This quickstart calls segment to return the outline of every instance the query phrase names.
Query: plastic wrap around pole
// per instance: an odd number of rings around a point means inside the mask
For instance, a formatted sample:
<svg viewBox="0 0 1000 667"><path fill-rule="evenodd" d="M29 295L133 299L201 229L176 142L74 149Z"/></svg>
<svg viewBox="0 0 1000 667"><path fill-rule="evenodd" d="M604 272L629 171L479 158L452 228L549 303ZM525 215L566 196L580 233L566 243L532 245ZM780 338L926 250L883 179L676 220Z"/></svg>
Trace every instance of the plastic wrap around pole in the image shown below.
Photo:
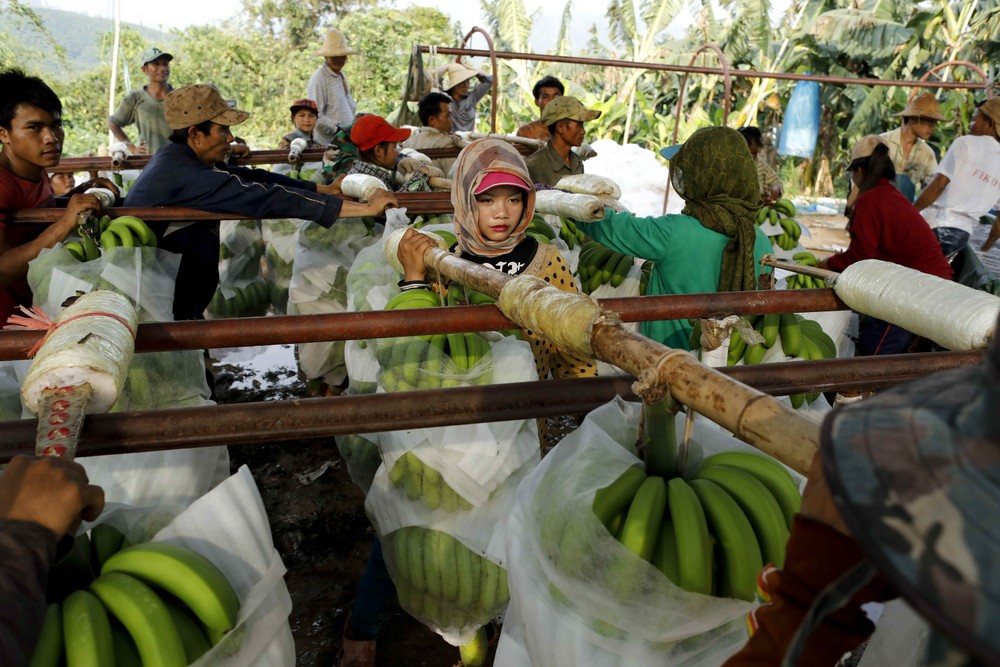
<svg viewBox="0 0 1000 667"><path fill-rule="evenodd" d="M834 288L838 296L855 311L892 323L951 350L972 350L985 348L995 333L995 324L1000 313L1000 297L941 278L881 260L863 260L846 268L836 280Z"/></svg>

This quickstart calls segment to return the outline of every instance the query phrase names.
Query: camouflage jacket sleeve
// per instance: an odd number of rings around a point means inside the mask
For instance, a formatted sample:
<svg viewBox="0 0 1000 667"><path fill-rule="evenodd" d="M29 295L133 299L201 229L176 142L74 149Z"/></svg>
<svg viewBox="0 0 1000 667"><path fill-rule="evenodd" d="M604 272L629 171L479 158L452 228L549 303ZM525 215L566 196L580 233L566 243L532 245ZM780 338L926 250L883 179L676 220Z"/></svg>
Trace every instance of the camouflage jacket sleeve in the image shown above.
<svg viewBox="0 0 1000 667"><path fill-rule="evenodd" d="M747 621L752 635L742 649L725 663L722 667L772 667L779 664L796 631L814 600L823 590L865 557L855 541L823 524L796 515L786 550L786 558L783 569L766 568L759 578L759 593L766 602L751 612ZM835 665L843 654L855 648L872 633L874 626L860 607L867 602L887 599L895 595L881 577L877 577L840 609L829 616L810 637L797 665L812 667Z"/></svg>
<svg viewBox="0 0 1000 667"><path fill-rule="evenodd" d="M56 552L56 537L51 531L38 524L26 521L0 520L0 655L4 656L3 664L27 665L39 635L46 609L45 589L49 568Z"/></svg>

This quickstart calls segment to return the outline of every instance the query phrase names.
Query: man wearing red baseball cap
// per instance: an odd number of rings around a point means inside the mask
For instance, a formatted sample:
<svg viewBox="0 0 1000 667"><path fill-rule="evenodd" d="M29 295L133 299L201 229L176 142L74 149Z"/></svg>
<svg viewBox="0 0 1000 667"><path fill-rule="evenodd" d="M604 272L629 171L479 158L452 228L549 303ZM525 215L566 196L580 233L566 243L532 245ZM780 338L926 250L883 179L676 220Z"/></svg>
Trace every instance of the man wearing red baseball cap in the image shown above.
<svg viewBox="0 0 1000 667"><path fill-rule="evenodd" d="M390 191L430 191L428 180L432 172L427 167L414 170L404 179L397 179L397 166L400 159L396 144L410 137L410 129L395 127L378 115L368 114L358 118L352 127L350 137L358 149L360 157L354 161L347 174L366 174L380 179Z"/></svg>

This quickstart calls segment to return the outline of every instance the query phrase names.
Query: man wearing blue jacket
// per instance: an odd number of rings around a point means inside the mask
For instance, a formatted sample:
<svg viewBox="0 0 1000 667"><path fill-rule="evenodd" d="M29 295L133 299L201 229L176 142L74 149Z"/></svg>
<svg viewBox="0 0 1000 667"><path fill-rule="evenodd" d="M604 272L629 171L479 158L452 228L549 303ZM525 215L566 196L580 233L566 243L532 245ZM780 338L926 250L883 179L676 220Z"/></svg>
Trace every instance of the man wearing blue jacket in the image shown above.
<svg viewBox="0 0 1000 667"><path fill-rule="evenodd" d="M366 205L338 199L339 187L292 179L269 171L226 165L234 138L229 128L245 121L250 113L230 107L214 85L198 84L171 91L164 103L171 143L157 152L130 189L124 203L126 207L183 206L229 215L298 218L314 221L328 229L338 217L376 216L398 203L393 194L379 191ZM181 254L174 299L174 320L199 319L218 287L219 223L152 223L162 249Z"/></svg>

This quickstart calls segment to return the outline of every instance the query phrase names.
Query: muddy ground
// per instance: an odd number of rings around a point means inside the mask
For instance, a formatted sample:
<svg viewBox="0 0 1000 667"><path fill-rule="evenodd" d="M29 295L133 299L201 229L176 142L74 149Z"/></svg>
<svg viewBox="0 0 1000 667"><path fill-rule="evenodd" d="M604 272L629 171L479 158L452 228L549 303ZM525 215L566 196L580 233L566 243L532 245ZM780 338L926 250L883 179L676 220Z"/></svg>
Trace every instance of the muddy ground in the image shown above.
<svg viewBox="0 0 1000 667"><path fill-rule="evenodd" d="M344 622L370 551L374 531L364 511L364 495L350 480L333 438L264 445L249 445L229 448L233 472L245 463L254 475L269 517L274 542L288 570L285 578L294 604L290 619L300 667L331 667L336 664ZM384 629L378 643L377 665L387 667L450 667L459 661L457 650L397 607ZM309 397L306 385L300 381L286 381L295 376L295 369L275 369L252 389L231 390L232 384L248 375L236 366L215 366L217 399L219 404ZM272 384L280 384L282 389L275 391Z"/></svg>
<svg viewBox="0 0 1000 667"><path fill-rule="evenodd" d="M337 659L344 622L371 547L374 531L364 511L362 493L350 480L333 438L326 439L229 448L233 471L245 463L253 474L268 512L274 542L288 570L286 580L294 604L290 619L300 667L333 667ZM457 650L397 607L378 641L377 665L387 667L450 667L459 661ZM305 383L297 379L295 368L276 368L253 382L253 388L232 390L233 383L244 384L249 374L237 366L215 366L217 401L227 403L304 398L310 396ZM848 243L843 216L799 216L812 232L813 239L803 239L804 245L821 257ZM550 421L550 431L557 440L566 427L565 421Z"/></svg>

